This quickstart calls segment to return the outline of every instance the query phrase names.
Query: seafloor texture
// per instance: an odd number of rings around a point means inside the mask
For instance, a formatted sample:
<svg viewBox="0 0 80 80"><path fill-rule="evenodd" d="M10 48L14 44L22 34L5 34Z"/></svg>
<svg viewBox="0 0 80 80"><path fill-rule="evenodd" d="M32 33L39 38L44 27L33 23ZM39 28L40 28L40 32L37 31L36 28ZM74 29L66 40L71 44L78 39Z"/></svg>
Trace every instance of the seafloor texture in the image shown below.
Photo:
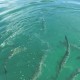
<svg viewBox="0 0 80 80"><path fill-rule="evenodd" d="M78 0L0 0L0 80L74 80L80 80L80 1Z"/></svg>

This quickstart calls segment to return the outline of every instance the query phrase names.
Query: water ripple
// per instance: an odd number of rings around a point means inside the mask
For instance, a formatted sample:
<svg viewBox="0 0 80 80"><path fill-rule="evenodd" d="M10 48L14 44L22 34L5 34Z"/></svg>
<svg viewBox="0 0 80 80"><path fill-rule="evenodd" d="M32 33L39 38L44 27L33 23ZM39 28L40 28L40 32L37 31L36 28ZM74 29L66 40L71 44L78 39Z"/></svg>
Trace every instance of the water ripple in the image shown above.
<svg viewBox="0 0 80 80"><path fill-rule="evenodd" d="M52 30L55 26L52 24L57 24L57 22L61 25L60 28L62 29L63 24L59 23L59 21L58 19L56 23L55 22L54 18L56 17L63 19L63 18L59 16L59 14L63 15L63 13L65 17L68 16L67 13L74 14L78 12L80 11L80 3L72 1L64 1L60 0L55 1L49 0L43 0L35 1L35 2L32 0L26 1L28 0L22 1L16 0L12 1L8 0L0 0L0 60L2 60L3 66L4 71L3 69L4 74L1 74L7 76L6 79L9 80L20 80L18 79L25 80L37 80L40 76L44 77L40 74L44 74L42 71L43 68L45 72L45 70L43 66L45 57L46 56L50 54L47 54L51 45L54 45L51 43L51 39L53 39L53 38L50 37L51 35L49 34L52 34L52 37L54 37L55 42L54 40L53 44L54 43L56 42L55 37L56 36L53 36L56 32L57 29L54 29L54 31L46 32L49 31L51 28ZM54 73L52 72L49 74L45 74L51 76ZM51 69L55 68L48 65L48 69L50 67ZM47 77L45 77L44 80L49 80L49 78ZM51 24L53 25L49 24L47 23L53 23ZM63 32L65 31L60 31L64 33L62 35L65 33ZM71 13L74 12L76 12L75 13ZM50 52L53 53L53 51ZM50 63L46 62L47 63L49 64ZM50 21L48 20L51 19ZM64 21L63 22L64 24ZM48 37L50 38L47 38ZM61 48L61 45L60 46ZM56 78L57 80L57 77Z"/></svg>

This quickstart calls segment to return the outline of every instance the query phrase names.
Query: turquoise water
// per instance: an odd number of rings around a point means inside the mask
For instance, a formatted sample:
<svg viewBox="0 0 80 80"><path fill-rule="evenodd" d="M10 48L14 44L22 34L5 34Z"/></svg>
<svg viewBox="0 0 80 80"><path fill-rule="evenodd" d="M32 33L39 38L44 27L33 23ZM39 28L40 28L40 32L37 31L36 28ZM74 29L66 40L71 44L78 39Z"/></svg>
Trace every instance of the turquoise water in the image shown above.
<svg viewBox="0 0 80 80"><path fill-rule="evenodd" d="M80 80L80 35L80 1L78 0L12 0L14 1L8 0L0 0L0 80Z"/></svg>

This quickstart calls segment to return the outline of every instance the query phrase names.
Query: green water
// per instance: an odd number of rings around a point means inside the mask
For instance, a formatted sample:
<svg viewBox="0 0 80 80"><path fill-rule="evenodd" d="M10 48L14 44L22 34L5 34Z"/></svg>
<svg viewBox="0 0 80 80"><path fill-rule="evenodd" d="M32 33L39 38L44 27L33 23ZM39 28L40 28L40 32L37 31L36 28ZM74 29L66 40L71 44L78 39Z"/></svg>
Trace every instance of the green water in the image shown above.
<svg viewBox="0 0 80 80"><path fill-rule="evenodd" d="M0 80L80 80L80 34L80 1L78 0L12 0L14 1L8 0L0 0Z"/></svg>

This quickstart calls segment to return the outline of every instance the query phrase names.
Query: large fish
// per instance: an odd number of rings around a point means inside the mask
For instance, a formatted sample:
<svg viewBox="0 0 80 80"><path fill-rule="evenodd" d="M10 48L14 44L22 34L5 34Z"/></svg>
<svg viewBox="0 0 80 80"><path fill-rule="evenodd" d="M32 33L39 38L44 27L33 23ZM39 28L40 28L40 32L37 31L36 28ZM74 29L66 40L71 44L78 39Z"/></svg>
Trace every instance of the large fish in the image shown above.
<svg viewBox="0 0 80 80"><path fill-rule="evenodd" d="M80 75L80 68L79 68L75 70L71 73L71 75L66 79L69 80L75 80L75 78L79 73Z"/></svg>
<svg viewBox="0 0 80 80"><path fill-rule="evenodd" d="M66 46L66 50L64 55L60 61L58 65L58 69L56 75L55 80L57 79L62 69L62 68L66 62L66 61L69 56L70 50L70 46L69 42L67 38L67 36L65 36Z"/></svg>

